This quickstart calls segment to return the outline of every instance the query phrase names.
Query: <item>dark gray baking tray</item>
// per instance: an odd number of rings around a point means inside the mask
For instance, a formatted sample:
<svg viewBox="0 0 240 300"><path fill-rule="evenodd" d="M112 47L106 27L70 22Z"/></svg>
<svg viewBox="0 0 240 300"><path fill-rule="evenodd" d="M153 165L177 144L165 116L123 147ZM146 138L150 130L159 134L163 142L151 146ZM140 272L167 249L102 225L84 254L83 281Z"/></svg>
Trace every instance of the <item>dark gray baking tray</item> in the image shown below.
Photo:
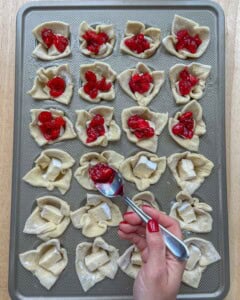
<svg viewBox="0 0 240 300"><path fill-rule="evenodd" d="M199 288L195 290L182 284L178 299L223 299L229 288L228 226L227 219L225 139L225 121L224 24L224 13L215 2L201 1L128 1L117 1L29 2L19 10L17 18L15 103L13 173L9 286L10 295L14 299L86 299L116 299L131 299L133 280L119 270L114 280L104 280L86 293L82 290L76 274L74 265L76 245L80 242L86 240L81 233L70 225L60 240L68 252L69 262L66 268L53 288L49 291L43 288L35 277L21 266L18 259L19 253L35 248L41 242L34 236L23 234L24 223L32 210L36 197L49 194L58 196L68 202L73 210L77 209L85 198L86 192L73 177L70 191L62 197L58 191L48 192L42 188L34 188L22 181L22 177L32 166L34 160L39 154L41 150L29 135L30 108L45 108L54 107L62 109L75 123L75 109L90 109L93 105L79 98L77 91L79 87L79 68L81 63L90 63L94 60L84 56L79 52L78 31L80 22L85 20L91 24L104 23L113 23L116 29L117 41L112 54L101 61L108 62L117 73L134 66L140 60L131 56L121 54L119 48L120 41L123 36L126 20L139 20L149 25L160 27L163 37L169 34L174 14L185 16L211 28L211 42L205 54L195 61L212 65L212 72L207 84L205 95L200 101L207 126L207 132L201 139L199 152L213 161L215 165L213 173L195 194L213 207L213 232L196 235L213 242L222 257L221 261L208 267L204 273ZM41 66L45 67L63 63L69 63L74 79L75 88L71 104L67 107L52 101L37 102L25 93L32 87L36 70ZM35 45L35 41L31 33L32 29L41 22L58 20L70 23L72 56L52 62L46 62L35 59L31 55ZM152 58L143 61L153 68L166 71L166 80L159 94L151 103L149 107L155 111L168 112L171 117L180 107L176 106L170 88L168 77L169 68L181 60L169 54L161 46ZM148 189L154 192L162 209L168 212L179 189L168 169L162 177L159 183ZM88 149L77 139L56 144L45 148L57 148L65 150L75 158L76 163L73 170L77 169L80 156L88 151L105 150L98 148ZM137 105L134 101L122 92L118 84L116 84L116 100L102 104L114 106L116 119L120 125L120 115L123 108ZM166 127L159 141L158 154L168 156L175 152L183 151L170 137ZM108 149L116 150L126 156L136 153L139 149L129 142L124 133L120 142L109 145ZM102 238L119 248L121 255L129 244L119 240L117 236L117 227L108 231ZM127 194L131 196L137 193L135 185L127 183ZM120 208L123 212L126 208L120 202ZM190 64L193 59L185 62Z"/></svg>

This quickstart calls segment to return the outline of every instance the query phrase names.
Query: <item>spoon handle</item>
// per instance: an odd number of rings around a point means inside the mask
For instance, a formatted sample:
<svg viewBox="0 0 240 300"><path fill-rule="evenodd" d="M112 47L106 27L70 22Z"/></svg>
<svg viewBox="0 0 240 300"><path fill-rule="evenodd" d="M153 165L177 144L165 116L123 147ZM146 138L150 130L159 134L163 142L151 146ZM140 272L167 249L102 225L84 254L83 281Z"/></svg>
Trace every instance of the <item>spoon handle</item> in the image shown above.
<svg viewBox="0 0 240 300"><path fill-rule="evenodd" d="M180 260L187 260L189 256L189 252L188 249L184 243L173 234L164 227L163 226L159 224L159 226L161 229L163 236L163 237L165 244L169 250L174 256ZM151 217L149 216L140 208L129 198L127 196L123 196L124 199L127 205L129 205L132 209L132 210L136 212L142 220L146 223L150 220L151 220Z"/></svg>

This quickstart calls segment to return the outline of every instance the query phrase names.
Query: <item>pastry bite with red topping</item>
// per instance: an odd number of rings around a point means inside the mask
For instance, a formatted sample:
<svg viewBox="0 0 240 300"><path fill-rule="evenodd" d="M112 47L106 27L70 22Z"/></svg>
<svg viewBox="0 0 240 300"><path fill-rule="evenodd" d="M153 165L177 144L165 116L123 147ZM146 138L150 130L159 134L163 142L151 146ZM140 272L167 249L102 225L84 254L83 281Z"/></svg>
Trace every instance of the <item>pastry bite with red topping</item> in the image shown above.
<svg viewBox="0 0 240 300"><path fill-rule="evenodd" d="M206 133L206 126L203 120L202 115L202 108L200 104L195 100L193 100L184 107L181 112L177 112L174 118L169 118L169 132L174 141L178 143L182 147L191 151L198 151L200 140L198 138Z"/></svg>
<svg viewBox="0 0 240 300"><path fill-rule="evenodd" d="M57 21L53 21L51 22L46 22L41 24L34 28L32 32L38 43L33 52L33 56L38 58L42 60L53 60L61 58L68 56L71 52L70 45L70 31L69 24L63 22Z"/></svg>
<svg viewBox="0 0 240 300"><path fill-rule="evenodd" d="M66 140L73 139L77 136L74 130L72 122L65 116L63 111L54 109L31 109L31 116L32 120L29 125L30 133L38 145L41 146L48 144L52 144L58 142Z"/></svg>
<svg viewBox="0 0 240 300"><path fill-rule="evenodd" d="M205 26L201 26L196 22L190 19L177 15L175 15L173 20L171 34L163 39L163 44L168 52L182 59L193 58L197 58L201 56L206 50L210 41L210 31L209 27Z"/></svg>
<svg viewBox="0 0 240 300"><path fill-rule="evenodd" d="M80 159L80 167L76 170L74 175L79 184L84 188L88 190L96 190L95 183L103 183L109 182L113 179L115 170L118 171L121 165L124 160L124 156L123 156L116 152L111 150L100 153L94 152L90 152L83 155Z"/></svg>
<svg viewBox="0 0 240 300"><path fill-rule="evenodd" d="M33 86L27 93L32 96L36 100L50 100L48 99L54 100L60 103L68 105L70 103L73 91L73 86L72 77L70 71L69 65L65 64L63 65L55 66L47 68L41 68L37 70L36 75Z"/></svg>
<svg viewBox="0 0 240 300"><path fill-rule="evenodd" d="M157 152L158 143L158 139L166 124L168 119L168 113L158 113L151 111L145 107L132 107L122 110L122 128L126 133L129 140L134 143L139 147L147 150L153 152Z"/></svg>
<svg viewBox="0 0 240 300"><path fill-rule="evenodd" d="M118 141L121 136L121 130L113 118L114 116L113 114L114 110L112 107L104 106L98 106L87 111L85 110L76 110L77 118L75 125L79 139L87 146L91 147L96 146L101 146L106 147L109 142Z"/></svg>
<svg viewBox="0 0 240 300"><path fill-rule="evenodd" d="M121 51L127 54L140 58L148 58L152 56L156 51L160 45L161 39L161 32L159 28L151 27L146 27L143 23L136 21L127 21L125 31L125 36L121 42L120 47Z"/></svg>
<svg viewBox="0 0 240 300"><path fill-rule="evenodd" d="M150 69L148 66L142 63L137 63L136 67L131 69L127 69L118 75L118 80L122 89L124 90L124 92L137 102L141 106L147 106L152 100L159 92L164 82L165 78L165 71L158 71Z"/></svg>
<svg viewBox="0 0 240 300"><path fill-rule="evenodd" d="M78 92L80 97L88 101L93 103L97 103L103 100L109 101L114 99L115 95L114 82L116 78L116 72L108 64L100 62L96 62L92 64L85 64L81 65L80 70L80 77L82 86L80 88Z"/></svg>
<svg viewBox="0 0 240 300"><path fill-rule="evenodd" d="M87 22L83 21L80 25L79 31L80 39L80 49L83 54L87 56L89 56L93 58L103 58L108 56L112 53L116 38L114 30L113 25L102 24L94 26L90 26Z"/></svg>
<svg viewBox="0 0 240 300"><path fill-rule="evenodd" d="M197 63L193 63L188 65L181 64L177 64L172 67L169 72L169 75L172 92L177 104L184 104L192 100L197 100L202 98L204 91L206 87L206 82L209 76L211 70L211 66Z"/></svg>

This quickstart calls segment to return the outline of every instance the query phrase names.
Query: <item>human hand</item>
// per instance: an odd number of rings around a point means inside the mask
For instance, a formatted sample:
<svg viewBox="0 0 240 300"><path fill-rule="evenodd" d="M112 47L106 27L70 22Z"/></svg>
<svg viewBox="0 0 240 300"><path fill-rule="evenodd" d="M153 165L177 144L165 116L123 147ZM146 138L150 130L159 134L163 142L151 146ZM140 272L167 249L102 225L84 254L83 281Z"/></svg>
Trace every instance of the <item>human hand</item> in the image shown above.
<svg viewBox="0 0 240 300"><path fill-rule="evenodd" d="M133 294L135 300L175 300L179 289L185 265L185 263L176 259L169 251L166 247L158 225L159 223L182 240L182 235L180 227L177 221L161 212L149 206L144 205L142 209L153 219L148 222L147 227L135 212L128 212L124 214L124 221L120 223L118 233L120 238L130 241L137 246L141 253L143 264L134 283Z"/></svg>

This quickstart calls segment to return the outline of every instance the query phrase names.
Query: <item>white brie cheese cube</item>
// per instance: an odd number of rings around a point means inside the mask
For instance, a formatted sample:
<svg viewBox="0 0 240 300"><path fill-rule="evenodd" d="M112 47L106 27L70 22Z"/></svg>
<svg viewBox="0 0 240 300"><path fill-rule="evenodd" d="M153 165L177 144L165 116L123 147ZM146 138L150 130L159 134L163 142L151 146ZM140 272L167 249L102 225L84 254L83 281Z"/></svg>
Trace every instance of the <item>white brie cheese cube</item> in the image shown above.
<svg viewBox="0 0 240 300"><path fill-rule="evenodd" d="M106 251L102 250L99 250L95 253L93 253L85 257L85 264L89 271L93 272L93 271L97 270L97 269L105 264L110 261L110 259L107 254Z"/></svg>
<svg viewBox="0 0 240 300"><path fill-rule="evenodd" d="M44 219L57 225L58 224L62 221L63 217L59 209L51 205L44 205L44 206L41 212L40 213L41 217Z"/></svg>
<svg viewBox="0 0 240 300"><path fill-rule="evenodd" d="M196 173L194 169L194 166L192 161L188 159L182 159L179 163L178 169L179 173L179 177L180 176L182 180L190 180L196 178Z"/></svg>
<svg viewBox="0 0 240 300"><path fill-rule="evenodd" d="M51 267L56 263L60 261L62 259L62 255L61 254L56 248L57 247L51 247L50 249L43 254L39 261L39 265L46 269L50 268Z"/></svg>
<svg viewBox="0 0 240 300"><path fill-rule="evenodd" d="M111 220L111 210L107 203L102 203L102 204L95 207L89 210L88 212L94 219L98 221L107 220Z"/></svg>
<svg viewBox="0 0 240 300"><path fill-rule="evenodd" d="M133 265L142 266L142 261L141 256L139 252L133 252L131 258L131 262Z"/></svg>
<svg viewBox="0 0 240 300"><path fill-rule="evenodd" d="M187 202L183 202L180 207L177 208L177 211L180 217L184 222L188 224L194 221L196 221L196 216L193 207Z"/></svg>
<svg viewBox="0 0 240 300"><path fill-rule="evenodd" d="M133 169L133 173L136 177L141 178L149 178L157 169L157 163L153 162L150 160L145 156L141 156L137 163L136 164Z"/></svg>
<svg viewBox="0 0 240 300"><path fill-rule="evenodd" d="M53 181L57 180L56 179L59 175L61 170L62 164L63 163L59 160L54 158L52 158L50 163L49 164L48 168L45 174L43 174L43 178L53 182Z"/></svg>
<svg viewBox="0 0 240 300"><path fill-rule="evenodd" d="M201 255L201 252L199 248L194 245L191 244L188 248L189 250L189 257L187 261L185 269L188 270L193 270L196 265L200 259Z"/></svg>

